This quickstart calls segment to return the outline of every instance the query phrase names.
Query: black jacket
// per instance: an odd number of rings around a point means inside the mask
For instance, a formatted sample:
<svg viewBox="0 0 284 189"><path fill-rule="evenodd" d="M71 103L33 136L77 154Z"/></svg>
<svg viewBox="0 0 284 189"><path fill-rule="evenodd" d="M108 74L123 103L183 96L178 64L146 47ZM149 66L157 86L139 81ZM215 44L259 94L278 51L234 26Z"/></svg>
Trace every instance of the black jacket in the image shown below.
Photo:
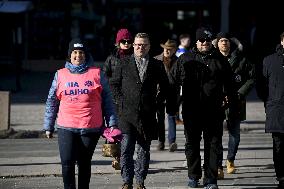
<svg viewBox="0 0 284 189"><path fill-rule="evenodd" d="M112 79L114 73L117 68L121 58L119 55L119 49L117 48L109 55L104 63L103 67L103 71L104 71L106 76L107 76L113 96L114 100L114 103L117 107L118 105L118 97L119 99L117 92L113 90L112 81L113 77Z"/></svg>
<svg viewBox="0 0 284 189"><path fill-rule="evenodd" d="M174 54L171 58L171 60L169 68L168 69L164 63L164 67L167 74L169 82L169 89L167 93L166 106L166 112L171 115L175 115L178 112L179 108L178 99L179 101L180 86L178 82L177 83L177 79L179 75L179 66L177 63L177 58ZM163 97L160 97L160 92L158 92L157 103L161 103L164 104L164 101L160 99ZM158 60L163 61L163 53L161 54L154 57L154 58Z"/></svg>
<svg viewBox="0 0 284 189"><path fill-rule="evenodd" d="M245 120L246 118L246 97L254 86L255 84L255 67L244 55L243 51L242 51L237 48L236 49L232 49L230 53L227 57L228 61L229 62L233 72L233 80L235 88L234 91L237 96L238 94L238 98L236 99L236 103L234 107L237 109L233 111L235 115L230 114L231 118L239 120ZM227 109L226 112L226 120L227 118L228 120L230 111L232 111L231 109Z"/></svg>
<svg viewBox="0 0 284 189"><path fill-rule="evenodd" d="M262 71L263 77L261 80L256 82L262 82L258 86L262 88L261 90L257 90L259 95L265 103L266 121L266 126L265 128L266 132L277 132L284 133L284 48L280 44L276 48L276 53L270 55L264 58L263 63L263 67Z"/></svg>
<svg viewBox="0 0 284 189"><path fill-rule="evenodd" d="M158 86L160 87L161 95L166 99L166 93L168 89L168 80L162 62L157 60L153 58L149 58L148 66L145 75L143 82L141 82L135 60L134 55L121 60L120 68L116 70L113 82L114 90L118 93L120 98L119 111L120 112L119 127L123 133L131 133L136 130L145 137L146 141L147 140L157 139L157 131L156 108L156 101Z"/></svg>
<svg viewBox="0 0 284 189"><path fill-rule="evenodd" d="M179 57L178 62L181 66L181 71L180 82L182 83L183 111L183 119L205 119L209 118L214 119L224 119L224 109L223 105L224 97L227 96L230 98L233 96L232 70L229 64L223 56L216 49L212 48L211 51L205 54L200 53L195 47L192 51L183 54Z"/></svg>

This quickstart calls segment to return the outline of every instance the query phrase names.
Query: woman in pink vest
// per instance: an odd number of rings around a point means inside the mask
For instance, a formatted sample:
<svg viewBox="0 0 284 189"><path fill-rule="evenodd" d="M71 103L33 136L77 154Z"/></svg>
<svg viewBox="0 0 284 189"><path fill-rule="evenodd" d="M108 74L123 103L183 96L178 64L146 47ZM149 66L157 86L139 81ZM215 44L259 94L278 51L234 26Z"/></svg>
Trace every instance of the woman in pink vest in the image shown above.
<svg viewBox="0 0 284 189"><path fill-rule="evenodd" d="M44 128L47 138L52 138L56 119L57 123L58 143L62 167L62 174L65 189L76 189L75 174L75 165L77 162L78 168L78 189L88 189L91 175L91 161L94 150L102 132L102 127L105 123L109 127L117 127L117 118L114 107L112 95L106 78L103 73L99 68L93 66L93 60L91 56L87 51L86 44L79 38L70 40L68 54L69 59L66 63L64 68L57 71L51 86L46 103L46 108L44 120Z"/></svg>

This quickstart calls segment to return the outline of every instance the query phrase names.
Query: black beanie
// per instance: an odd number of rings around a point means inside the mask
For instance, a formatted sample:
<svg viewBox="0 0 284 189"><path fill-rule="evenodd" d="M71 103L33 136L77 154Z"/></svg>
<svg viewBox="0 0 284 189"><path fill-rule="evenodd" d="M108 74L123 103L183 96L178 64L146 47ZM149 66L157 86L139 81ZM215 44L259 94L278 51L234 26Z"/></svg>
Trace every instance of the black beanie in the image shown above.
<svg viewBox="0 0 284 189"><path fill-rule="evenodd" d="M217 43L221 38L225 38L229 40L230 40L231 36L232 37L229 33L225 32L219 32L216 37L217 39Z"/></svg>
<svg viewBox="0 0 284 189"><path fill-rule="evenodd" d="M207 38L212 39L213 37L213 35L212 30L211 32L208 28L204 27L201 27L197 29L196 32L196 40L202 39L203 38Z"/></svg>
<svg viewBox="0 0 284 189"><path fill-rule="evenodd" d="M76 38L72 39L69 43L68 56L69 57L70 57L73 50L81 50L85 52L85 54L87 49L86 44L82 39L78 38Z"/></svg>

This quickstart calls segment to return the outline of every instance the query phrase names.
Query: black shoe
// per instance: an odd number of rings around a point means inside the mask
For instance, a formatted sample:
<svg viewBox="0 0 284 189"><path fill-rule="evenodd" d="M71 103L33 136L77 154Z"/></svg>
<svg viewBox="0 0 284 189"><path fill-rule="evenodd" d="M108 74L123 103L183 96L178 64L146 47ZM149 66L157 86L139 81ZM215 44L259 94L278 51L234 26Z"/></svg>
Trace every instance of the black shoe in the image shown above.
<svg viewBox="0 0 284 189"><path fill-rule="evenodd" d="M280 181L276 189L284 189L284 181Z"/></svg>
<svg viewBox="0 0 284 189"><path fill-rule="evenodd" d="M216 184L209 184L205 186L204 189L218 189L218 185Z"/></svg>
<svg viewBox="0 0 284 189"><path fill-rule="evenodd" d="M171 143L169 146L169 151L172 152L173 152L177 150L177 145L174 141L174 143Z"/></svg>
<svg viewBox="0 0 284 189"><path fill-rule="evenodd" d="M158 147L157 145L157 150L161 151L165 149L165 147L164 142L159 142Z"/></svg>
<svg viewBox="0 0 284 189"><path fill-rule="evenodd" d="M196 179L189 178L188 185L189 188L198 188L199 181Z"/></svg>

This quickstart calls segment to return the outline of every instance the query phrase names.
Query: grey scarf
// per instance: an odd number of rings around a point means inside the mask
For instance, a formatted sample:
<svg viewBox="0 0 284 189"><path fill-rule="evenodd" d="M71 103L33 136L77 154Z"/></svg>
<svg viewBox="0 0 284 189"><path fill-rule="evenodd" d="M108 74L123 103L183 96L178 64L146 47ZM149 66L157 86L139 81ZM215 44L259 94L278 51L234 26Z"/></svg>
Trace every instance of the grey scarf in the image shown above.
<svg viewBox="0 0 284 189"><path fill-rule="evenodd" d="M137 68L138 69L139 75L141 82L145 81L144 80L144 76L147 69L148 64L149 60L149 57L147 56L143 58L139 58L135 56L135 60Z"/></svg>

